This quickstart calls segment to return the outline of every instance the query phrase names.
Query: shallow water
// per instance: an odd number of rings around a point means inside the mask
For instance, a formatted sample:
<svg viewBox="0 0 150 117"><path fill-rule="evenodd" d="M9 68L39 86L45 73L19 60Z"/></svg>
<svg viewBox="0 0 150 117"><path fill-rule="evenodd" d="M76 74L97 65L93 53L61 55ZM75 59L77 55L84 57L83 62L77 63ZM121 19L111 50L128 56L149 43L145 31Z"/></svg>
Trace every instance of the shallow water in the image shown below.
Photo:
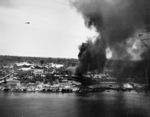
<svg viewBox="0 0 150 117"><path fill-rule="evenodd" d="M83 93L85 94L77 93L26 93L0 92L0 117L150 117L150 93L137 93L133 91L129 92L124 92L108 91L110 92L105 91L107 92L97 93Z"/></svg>

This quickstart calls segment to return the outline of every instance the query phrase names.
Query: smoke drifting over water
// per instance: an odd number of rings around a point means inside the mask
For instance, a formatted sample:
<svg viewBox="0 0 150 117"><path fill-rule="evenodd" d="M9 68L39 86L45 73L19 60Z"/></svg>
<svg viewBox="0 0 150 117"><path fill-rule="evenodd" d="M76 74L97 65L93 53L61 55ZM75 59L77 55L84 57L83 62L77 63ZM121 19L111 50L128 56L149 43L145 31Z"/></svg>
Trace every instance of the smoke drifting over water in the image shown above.
<svg viewBox="0 0 150 117"><path fill-rule="evenodd" d="M96 61L96 58L91 56L97 56L98 53L96 54L97 51L102 52L100 55L98 62L103 61L101 62L105 62L104 58L108 56L109 53L109 59L122 60L135 61L144 59L142 55L145 51L146 53L148 48L136 37L136 33L143 32L149 32L150 30L150 10L149 5L150 7L150 1L148 0L75 0L70 3L77 9L78 12L82 14L85 21L85 25L90 28L90 27L94 26L99 34L100 35L95 42L91 43L93 42L87 41L87 43L86 44L82 44L80 48L79 58L81 61L81 66L87 67L90 61ZM95 60L90 60L94 58ZM99 46L94 46L97 45ZM106 50L105 52L103 51Z"/></svg>

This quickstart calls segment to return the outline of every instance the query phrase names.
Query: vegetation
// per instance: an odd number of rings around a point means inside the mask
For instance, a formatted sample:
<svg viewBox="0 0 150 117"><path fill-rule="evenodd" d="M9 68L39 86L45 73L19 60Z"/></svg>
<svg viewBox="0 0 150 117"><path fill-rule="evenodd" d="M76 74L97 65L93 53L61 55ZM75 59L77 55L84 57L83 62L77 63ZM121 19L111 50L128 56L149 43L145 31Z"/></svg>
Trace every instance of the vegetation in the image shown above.
<svg viewBox="0 0 150 117"><path fill-rule="evenodd" d="M47 57L49 58L44 57L46 58L42 57L28 57L18 56L14 56L0 55L0 66L10 64L8 63L22 62L27 61L25 62L43 64L52 63L63 64L69 66L74 66L78 64L78 60L73 58L70 59L66 58L55 58Z"/></svg>

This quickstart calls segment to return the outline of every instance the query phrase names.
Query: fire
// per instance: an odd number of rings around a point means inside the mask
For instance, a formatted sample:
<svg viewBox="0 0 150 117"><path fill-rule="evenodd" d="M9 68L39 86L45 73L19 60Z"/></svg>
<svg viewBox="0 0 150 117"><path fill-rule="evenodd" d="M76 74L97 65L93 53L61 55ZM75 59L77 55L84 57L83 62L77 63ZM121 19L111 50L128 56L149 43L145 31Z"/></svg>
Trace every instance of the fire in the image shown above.
<svg viewBox="0 0 150 117"><path fill-rule="evenodd" d="M107 48L106 49L106 57L107 59L111 59L112 57L112 52L109 47Z"/></svg>

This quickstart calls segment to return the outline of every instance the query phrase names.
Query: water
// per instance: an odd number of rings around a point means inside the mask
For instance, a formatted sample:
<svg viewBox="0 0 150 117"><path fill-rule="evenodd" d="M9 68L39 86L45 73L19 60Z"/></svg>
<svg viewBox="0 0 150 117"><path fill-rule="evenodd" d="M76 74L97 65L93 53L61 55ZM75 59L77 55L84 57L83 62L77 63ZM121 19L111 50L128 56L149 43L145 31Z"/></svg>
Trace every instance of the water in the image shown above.
<svg viewBox="0 0 150 117"><path fill-rule="evenodd" d="M16 93L10 92L8 93L0 92L0 117L150 117L150 95L148 92L147 94L143 93L137 93L133 91L131 92L120 92L112 91L108 92L106 91L107 92L97 93L87 93L83 94L77 93L64 93L66 94L58 93Z"/></svg>

